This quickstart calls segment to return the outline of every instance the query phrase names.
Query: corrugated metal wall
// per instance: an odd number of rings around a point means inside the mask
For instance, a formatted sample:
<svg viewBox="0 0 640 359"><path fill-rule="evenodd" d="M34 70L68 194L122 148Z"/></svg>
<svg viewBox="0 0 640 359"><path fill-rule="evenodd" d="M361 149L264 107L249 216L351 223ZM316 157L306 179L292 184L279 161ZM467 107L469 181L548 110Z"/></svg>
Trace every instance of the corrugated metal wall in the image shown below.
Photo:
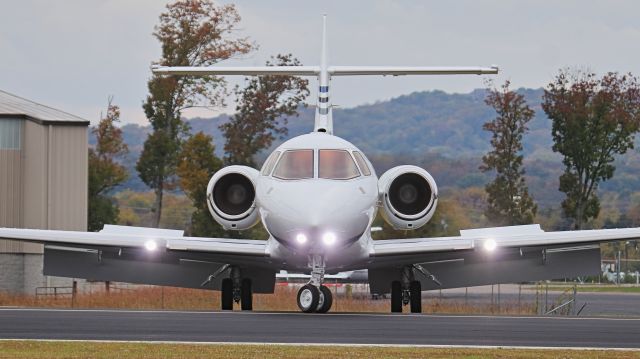
<svg viewBox="0 0 640 359"><path fill-rule="evenodd" d="M24 120L18 119L0 119L0 227L22 227L22 208L23 204L22 197L22 158L21 145L23 132ZM14 252L22 250L22 246L19 242L7 241L0 241L0 252Z"/></svg>
<svg viewBox="0 0 640 359"><path fill-rule="evenodd" d="M88 174L88 151L87 128L83 126L52 126L49 165L49 229L87 231Z"/></svg>
<svg viewBox="0 0 640 359"><path fill-rule="evenodd" d="M88 179L87 128L83 126L62 126L40 125L31 121L20 120L20 138L18 146L22 145L22 150L0 150L0 226L48 229L73 230L85 231L87 220L87 203ZM0 241L0 253L43 253L42 245L8 241ZM4 143L16 143L5 135L7 127L0 127L0 140ZM14 120L0 119L1 124Z"/></svg>

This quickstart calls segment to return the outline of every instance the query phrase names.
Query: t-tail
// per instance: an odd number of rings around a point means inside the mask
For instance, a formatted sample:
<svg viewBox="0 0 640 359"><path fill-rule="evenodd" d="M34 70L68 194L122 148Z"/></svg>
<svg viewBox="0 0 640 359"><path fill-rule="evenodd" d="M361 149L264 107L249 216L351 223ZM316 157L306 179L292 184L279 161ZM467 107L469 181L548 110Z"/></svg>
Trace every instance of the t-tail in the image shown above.
<svg viewBox="0 0 640 359"><path fill-rule="evenodd" d="M476 75L497 74L499 70L497 66L481 67L472 66L466 67L415 67L393 66L330 66L328 59L328 48L326 14L323 18L321 53L320 66L260 66L224 67L220 66L200 67L179 67L153 66L152 71L156 74L196 76L208 76L212 75L229 76L235 75L246 76L276 75L291 76L303 76L316 77L319 85L318 98L315 113L314 131L333 134L333 123L330 91L330 81L333 76L351 76L372 75L393 76L416 75L461 75L472 74Z"/></svg>

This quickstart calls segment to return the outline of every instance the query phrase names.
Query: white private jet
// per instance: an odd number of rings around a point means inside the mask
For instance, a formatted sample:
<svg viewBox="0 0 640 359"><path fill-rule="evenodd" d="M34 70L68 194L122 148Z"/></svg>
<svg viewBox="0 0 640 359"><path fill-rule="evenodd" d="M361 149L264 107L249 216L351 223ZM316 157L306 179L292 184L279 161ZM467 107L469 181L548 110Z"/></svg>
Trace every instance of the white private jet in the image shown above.
<svg viewBox="0 0 640 359"><path fill-rule="evenodd" d="M319 93L313 132L286 141L271 154L260 171L246 166L228 166L215 173L207 187L207 204L214 219L226 229L245 230L261 221L271 237L265 241L233 239L184 237L181 231L107 225L99 233L22 229L0 229L0 238L44 243L44 271L46 275L221 290L221 309L232 310L234 301L244 310L252 310L252 293L273 293L276 272L283 270L310 274L310 281L299 290L296 301L303 312L328 312L332 303L332 294L323 284L325 273L367 269L371 291L378 294L391 293L391 312L399 312L409 303L411 312L421 312L421 290L572 277L600 273L600 242L639 239L640 228L560 232L545 232L537 225L463 230L458 237L371 240L371 226L378 209L393 228L407 230L419 228L428 222L436 210L438 191L435 180L425 169L409 165L392 168L379 178L364 153L348 141L333 135L332 108L329 95L329 81L333 76L394 75L497 74L498 67L381 67L329 66L327 62L326 25L323 25L321 66L261 67L155 67L152 71L159 75L289 75L318 77Z"/></svg>

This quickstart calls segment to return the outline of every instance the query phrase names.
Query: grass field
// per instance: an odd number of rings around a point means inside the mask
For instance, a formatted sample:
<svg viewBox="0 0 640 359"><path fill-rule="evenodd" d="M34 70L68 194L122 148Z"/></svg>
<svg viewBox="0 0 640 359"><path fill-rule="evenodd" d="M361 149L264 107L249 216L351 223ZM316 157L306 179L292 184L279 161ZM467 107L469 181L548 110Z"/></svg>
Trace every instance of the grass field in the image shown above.
<svg viewBox="0 0 640 359"><path fill-rule="evenodd" d="M220 303L219 292L214 291L167 287L146 286L135 289L118 290L112 289L109 293L103 290L85 293L79 293L72 298L70 295L56 297L50 296L38 297L31 295L12 295L0 293L0 306L36 307L43 308L122 309L185 310L218 310ZM524 302L519 306L515 303L503 302L498 306L489 304L465 305L463 301L453 301L435 297L428 299L423 299L423 313L472 314L535 314L535 308L533 304ZM388 312L390 307L389 299L372 300L368 295L360 294L348 295L334 295L334 302L331 312ZM298 311L296 300L297 288L277 286L274 294L254 294L254 310L261 311Z"/></svg>
<svg viewBox="0 0 640 359"><path fill-rule="evenodd" d="M563 350L497 349L461 349L439 348L381 347L349 346L312 346L250 345L208 344L168 344L69 342L22 341L0 341L0 358L171 358L318 358L322 357L333 358L468 358L478 359L483 358L577 358L584 359L607 358L640 358L640 352L584 350Z"/></svg>

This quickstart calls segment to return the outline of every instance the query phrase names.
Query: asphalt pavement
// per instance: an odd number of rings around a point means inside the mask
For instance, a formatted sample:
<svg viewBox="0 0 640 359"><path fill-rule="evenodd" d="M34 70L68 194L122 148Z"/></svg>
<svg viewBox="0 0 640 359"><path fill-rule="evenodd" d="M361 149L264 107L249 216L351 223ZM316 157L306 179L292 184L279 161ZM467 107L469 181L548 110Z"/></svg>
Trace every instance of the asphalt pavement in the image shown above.
<svg viewBox="0 0 640 359"><path fill-rule="evenodd" d="M546 347L640 348L640 319L609 318L478 316L387 314L322 314L243 312L130 311L88 310L11 309L0 309L0 339L44 339L213 342L304 343L384 344L513 346Z"/></svg>

